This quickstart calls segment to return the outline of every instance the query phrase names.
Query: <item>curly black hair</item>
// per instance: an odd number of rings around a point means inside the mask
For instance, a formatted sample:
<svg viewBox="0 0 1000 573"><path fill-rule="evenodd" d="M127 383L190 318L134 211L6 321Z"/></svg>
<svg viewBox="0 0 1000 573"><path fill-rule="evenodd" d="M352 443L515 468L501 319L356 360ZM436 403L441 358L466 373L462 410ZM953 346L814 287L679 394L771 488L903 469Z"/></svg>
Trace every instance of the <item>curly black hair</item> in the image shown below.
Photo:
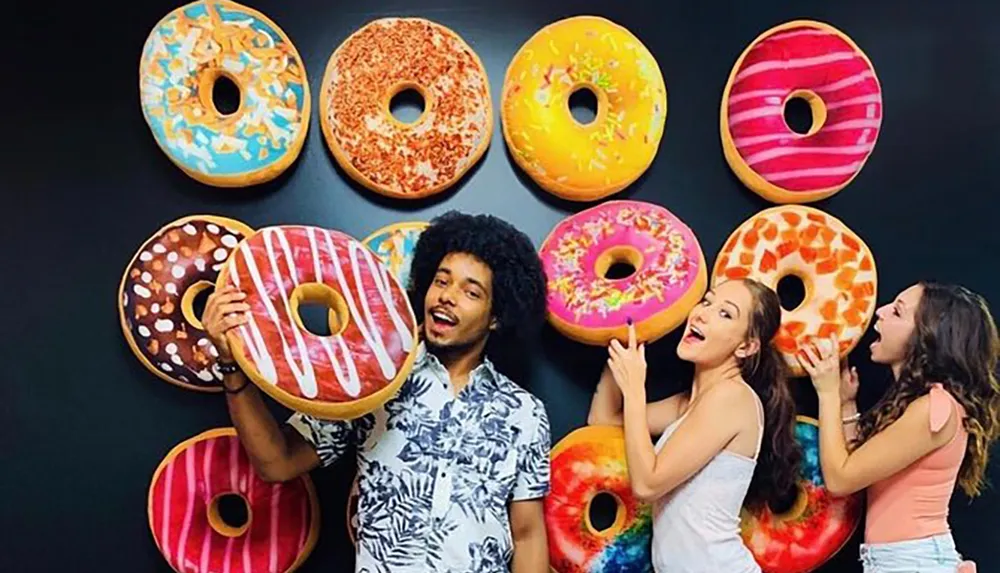
<svg viewBox="0 0 1000 573"><path fill-rule="evenodd" d="M523 233L502 219L486 214L471 215L455 211L450 211L435 218L421 234L415 247L409 278L408 294L417 317L424 316L424 299L442 260L450 253L463 253L471 255L485 263L492 271L492 317L497 321L497 328L490 334L486 351L492 361L503 360L508 352L527 343L537 334L544 322L546 309L546 277L539 257L530 239Z"/></svg>

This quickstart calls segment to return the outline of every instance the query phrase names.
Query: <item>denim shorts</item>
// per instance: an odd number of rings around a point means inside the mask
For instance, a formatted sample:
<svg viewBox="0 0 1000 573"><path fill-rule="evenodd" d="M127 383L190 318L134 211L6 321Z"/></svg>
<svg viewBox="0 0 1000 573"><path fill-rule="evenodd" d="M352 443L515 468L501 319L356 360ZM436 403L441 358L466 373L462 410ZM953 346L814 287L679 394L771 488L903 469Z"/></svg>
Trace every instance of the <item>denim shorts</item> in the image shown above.
<svg viewBox="0 0 1000 573"><path fill-rule="evenodd" d="M963 562L962 557L957 551L951 533L945 533L926 538L879 544L862 544L860 548L860 558L864 566L864 573L938 573L975 572L975 566L970 562Z"/></svg>

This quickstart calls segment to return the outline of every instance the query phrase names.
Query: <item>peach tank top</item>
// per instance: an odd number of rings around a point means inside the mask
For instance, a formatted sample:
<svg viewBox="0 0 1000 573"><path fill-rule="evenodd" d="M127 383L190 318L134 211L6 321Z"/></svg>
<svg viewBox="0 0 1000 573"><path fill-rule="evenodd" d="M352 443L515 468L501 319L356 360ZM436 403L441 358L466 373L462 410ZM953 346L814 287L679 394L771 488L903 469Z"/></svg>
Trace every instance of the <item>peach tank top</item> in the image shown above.
<svg viewBox="0 0 1000 573"><path fill-rule="evenodd" d="M867 494L867 511L865 537L866 543L885 543L922 538L950 531L948 520L949 504L966 449L969 434L960 422L957 430L949 442L918 460L897 474L869 486ZM957 413L960 421L965 418L965 409L939 384L933 384L930 391L930 425L932 432L940 431L946 424L952 411Z"/></svg>

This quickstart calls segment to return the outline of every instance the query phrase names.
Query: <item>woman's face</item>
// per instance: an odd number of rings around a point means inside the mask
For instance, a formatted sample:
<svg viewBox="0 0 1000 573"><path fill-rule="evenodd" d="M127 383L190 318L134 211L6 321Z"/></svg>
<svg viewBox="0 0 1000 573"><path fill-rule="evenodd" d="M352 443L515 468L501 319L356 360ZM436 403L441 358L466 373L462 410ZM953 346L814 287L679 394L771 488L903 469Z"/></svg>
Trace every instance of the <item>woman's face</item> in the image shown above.
<svg viewBox="0 0 1000 573"><path fill-rule="evenodd" d="M707 292L702 300L689 314L684 334L677 348L677 354L681 359L705 366L713 366L718 365L741 352L745 353L747 346L745 342L750 317L753 307L753 296L749 289L740 281L725 281Z"/></svg>
<svg viewBox="0 0 1000 573"><path fill-rule="evenodd" d="M877 309L875 314L877 318L874 328L878 335L878 339L870 345L872 362L889 365L901 364L906 356L907 344L914 331L915 325L915 317L922 296L923 288L920 284L911 286L900 293L892 302Z"/></svg>

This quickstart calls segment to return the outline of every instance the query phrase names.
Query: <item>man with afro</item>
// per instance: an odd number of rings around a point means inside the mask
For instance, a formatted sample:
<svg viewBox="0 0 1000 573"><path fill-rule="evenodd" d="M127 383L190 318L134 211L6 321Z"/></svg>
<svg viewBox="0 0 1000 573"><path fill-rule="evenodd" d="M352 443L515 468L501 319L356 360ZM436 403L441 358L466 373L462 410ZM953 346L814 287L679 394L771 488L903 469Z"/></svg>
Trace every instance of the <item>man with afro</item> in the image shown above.
<svg viewBox="0 0 1000 573"><path fill-rule="evenodd" d="M243 294L229 289L210 296L202 320L218 351L230 413L241 441L263 480L288 481L321 465L327 467L355 445L358 460L357 572L421 572L435 571L539 573L548 572L548 552L542 502L549 489L550 429L544 404L502 373L490 356L524 357L545 316L545 274L530 239L505 221L492 216L449 212L433 220L417 241L407 290L420 323L421 342L413 370L396 395L373 413L351 421L327 421L296 412L281 429L256 389L236 367L224 337L226 331L243 323Z"/></svg>

